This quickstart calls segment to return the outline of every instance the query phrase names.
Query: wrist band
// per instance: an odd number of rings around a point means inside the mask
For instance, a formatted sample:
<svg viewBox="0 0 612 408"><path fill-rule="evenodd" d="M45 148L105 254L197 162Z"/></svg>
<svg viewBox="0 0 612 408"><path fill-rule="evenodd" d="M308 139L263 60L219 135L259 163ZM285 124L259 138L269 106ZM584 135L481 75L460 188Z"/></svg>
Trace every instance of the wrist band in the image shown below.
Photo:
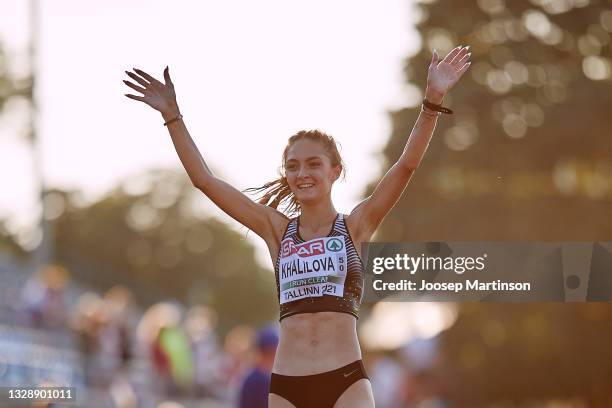
<svg viewBox="0 0 612 408"><path fill-rule="evenodd" d="M426 108L424 106L421 107L421 112L426 115L428 116L437 117L441 115L441 113L436 111L432 111Z"/></svg>
<svg viewBox="0 0 612 408"><path fill-rule="evenodd" d="M168 126L167 125L177 121L183 118L183 115L179 113L177 116L171 119L164 123L164 126Z"/></svg>
<svg viewBox="0 0 612 408"><path fill-rule="evenodd" d="M423 101L423 105L427 108L434 111L440 112L446 114L453 114L453 111L450 109L430 102L425 98Z"/></svg>

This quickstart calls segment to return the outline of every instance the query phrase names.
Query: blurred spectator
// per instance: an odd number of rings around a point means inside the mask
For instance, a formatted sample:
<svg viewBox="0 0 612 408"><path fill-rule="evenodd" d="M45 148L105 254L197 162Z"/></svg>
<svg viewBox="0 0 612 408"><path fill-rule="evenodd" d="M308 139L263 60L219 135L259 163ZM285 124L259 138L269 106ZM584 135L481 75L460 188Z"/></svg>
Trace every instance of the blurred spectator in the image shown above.
<svg viewBox="0 0 612 408"><path fill-rule="evenodd" d="M85 380L87 384L93 385L103 382L101 379L102 375L100 364L102 360L100 356L100 333L106 320L104 306L102 299L96 294L92 292L87 292L80 296L77 302L74 315L72 317L72 327L77 335L79 347L84 359L84 368Z"/></svg>
<svg viewBox="0 0 612 408"><path fill-rule="evenodd" d="M129 382L126 378L120 377L121 378L114 379L109 389L109 392L112 400L115 407L120 408L138 408L138 398L135 391L133 386Z"/></svg>
<svg viewBox="0 0 612 408"><path fill-rule="evenodd" d="M169 381L169 394L183 393L189 390L193 382L193 375L192 354L190 345L187 337L180 326L163 326L160 331L157 338L153 346L153 351L155 362L158 368Z"/></svg>
<svg viewBox="0 0 612 408"><path fill-rule="evenodd" d="M102 354L106 359L108 371L113 374L110 386L110 392L114 405L119 408L134 408L138 406L138 399L134 386L130 381L128 368L133 355L133 329L136 318L135 314L133 296L130 290L123 286L117 285L108 290L105 295L104 300L109 320L100 333L100 339Z"/></svg>
<svg viewBox="0 0 612 408"><path fill-rule="evenodd" d="M441 385L437 377L431 372L427 370L419 370L408 375L408 386L412 391L407 395L406 404L407 407L422 408L446 408L450 407L449 403L442 397Z"/></svg>
<svg viewBox="0 0 612 408"><path fill-rule="evenodd" d="M159 302L149 307L142 316L136 330L136 335L139 343L144 345L148 351L158 335L160 329L164 326L178 325L180 323L182 314L181 309L177 304L170 302Z"/></svg>
<svg viewBox="0 0 612 408"><path fill-rule="evenodd" d="M217 315L214 310L206 306L194 306L188 311L185 323L185 330L191 342L192 350L194 358L194 380L195 392L198 397L220 397L218 389L222 386L222 379L220 375L220 368L222 357L215 330L217 322Z"/></svg>
<svg viewBox="0 0 612 408"><path fill-rule="evenodd" d="M271 373L279 338L276 330L272 328L264 328L258 332L255 343L257 351L253 368L248 372L243 381L240 389L238 406L241 408L267 408Z"/></svg>
<svg viewBox="0 0 612 408"><path fill-rule="evenodd" d="M223 399L230 401L235 401L237 397L236 393L249 366L249 359L251 355L255 335L252 327L247 325L240 325L231 329L226 335L224 345L224 352L221 367L222 385L222 389L225 394Z"/></svg>
<svg viewBox="0 0 612 408"><path fill-rule="evenodd" d="M390 352L381 352L374 359L370 373L370 379L372 386L377 407L382 408L397 408L405 406L401 403L402 395L402 387L404 384L404 378L406 371L402 365L397 352L388 351Z"/></svg>
<svg viewBox="0 0 612 408"><path fill-rule="evenodd" d="M166 302L156 304L150 307L141 320L138 330L141 338L150 340L150 353L152 362L162 387L168 395L176 395L188 392L193 384L193 356L189 340L184 330L180 325L182 312L179 306L175 304Z"/></svg>
<svg viewBox="0 0 612 408"><path fill-rule="evenodd" d="M59 328L64 324L66 319L65 296L65 288L69 278L68 271L63 267L56 265L50 265L45 267L29 279L24 288L21 295L21 308L27 323L35 327L54 328Z"/></svg>
<svg viewBox="0 0 612 408"><path fill-rule="evenodd" d="M113 343L109 344L110 352L118 359L120 367L125 367L129 362L133 355L132 348L132 336L131 332L135 322L135 317L133 296L130 290L122 286L118 285L109 289L105 295L105 300L108 310L109 317L108 336Z"/></svg>

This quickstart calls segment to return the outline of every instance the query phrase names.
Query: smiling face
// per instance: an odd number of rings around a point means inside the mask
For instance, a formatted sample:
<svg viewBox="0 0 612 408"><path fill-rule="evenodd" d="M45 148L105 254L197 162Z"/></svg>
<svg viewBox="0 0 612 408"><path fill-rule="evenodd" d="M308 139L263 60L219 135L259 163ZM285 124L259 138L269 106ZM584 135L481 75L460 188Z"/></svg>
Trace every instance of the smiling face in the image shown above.
<svg viewBox="0 0 612 408"><path fill-rule="evenodd" d="M296 141L289 147L284 165L285 173L290 188L297 200L301 203L314 203L330 195L333 183L341 174L342 166L338 164L334 166L322 143L314 140L310 140L305 138Z"/></svg>

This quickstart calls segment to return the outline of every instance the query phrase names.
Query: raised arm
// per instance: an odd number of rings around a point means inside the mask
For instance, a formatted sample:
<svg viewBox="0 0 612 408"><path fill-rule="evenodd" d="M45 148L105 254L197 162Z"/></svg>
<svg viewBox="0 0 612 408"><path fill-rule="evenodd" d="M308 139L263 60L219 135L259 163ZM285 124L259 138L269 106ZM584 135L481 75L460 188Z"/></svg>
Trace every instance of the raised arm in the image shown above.
<svg viewBox="0 0 612 408"><path fill-rule="evenodd" d="M168 67L164 71L164 84L144 71L134 68L134 72L125 72L134 82L124 80L125 84L142 95L125 94L128 98L143 102L161 113L179 157L193 185L200 190L225 212L233 218L266 240L272 238L278 222L286 217L278 211L270 207L255 202L234 187L213 175L191 137L182 118L176 99L175 89L170 77Z"/></svg>
<svg viewBox="0 0 612 408"><path fill-rule="evenodd" d="M356 233L358 241L367 241L375 231L387 214L400 198L412 175L419 165L431 139L437 121L438 113L422 108L404 149L398 161L394 163L376 187L371 195L355 207L350 215L352 219L351 224L356 226ZM469 47L455 47L441 62L435 50L428 70L427 86L425 95L427 100L435 104L441 104L445 94L454 86L470 65L470 58Z"/></svg>

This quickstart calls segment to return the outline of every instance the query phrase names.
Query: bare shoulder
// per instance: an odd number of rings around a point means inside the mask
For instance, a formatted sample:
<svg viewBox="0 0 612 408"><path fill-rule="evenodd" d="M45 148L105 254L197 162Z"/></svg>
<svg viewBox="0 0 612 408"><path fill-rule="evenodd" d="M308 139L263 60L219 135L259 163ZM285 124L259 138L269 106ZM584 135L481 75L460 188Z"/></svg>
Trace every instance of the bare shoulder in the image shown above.
<svg viewBox="0 0 612 408"><path fill-rule="evenodd" d="M279 244L286 229L291 219L286 216L286 215L279 211L269 206L265 206L268 221L267 236L261 237L269 244L274 243Z"/></svg>
<svg viewBox="0 0 612 408"><path fill-rule="evenodd" d="M267 223L267 227L264 234L261 236L265 241L269 251L273 265L276 264L278 254L280 250L281 242L283 236L291 220L284 214L273 208L266 206Z"/></svg>
<svg viewBox="0 0 612 408"><path fill-rule="evenodd" d="M361 244L369 239L363 236L363 230L360 226L359 214L354 211L345 217L345 221L346 227L354 245L357 252L360 257L362 256L361 249Z"/></svg>
<svg viewBox="0 0 612 408"><path fill-rule="evenodd" d="M365 217L363 212L364 206L368 199L365 199L356 206L346 218L347 228L352 237L356 244L359 242L366 241L370 238Z"/></svg>

